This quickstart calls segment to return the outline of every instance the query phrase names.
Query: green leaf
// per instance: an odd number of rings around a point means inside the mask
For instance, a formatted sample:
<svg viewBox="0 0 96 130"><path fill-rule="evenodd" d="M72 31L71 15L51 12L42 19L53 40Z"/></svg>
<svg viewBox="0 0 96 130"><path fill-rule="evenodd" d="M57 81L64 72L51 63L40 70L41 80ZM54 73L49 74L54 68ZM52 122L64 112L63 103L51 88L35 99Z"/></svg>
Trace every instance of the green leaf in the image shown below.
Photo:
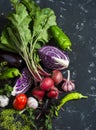
<svg viewBox="0 0 96 130"><path fill-rule="evenodd" d="M52 130L52 121L54 116L55 106L54 105L52 106L51 107L48 114L46 114L45 119L45 124L44 125L45 129L50 130Z"/></svg>
<svg viewBox="0 0 96 130"><path fill-rule="evenodd" d="M29 24L31 20L30 16L29 16L25 6L24 5L20 3L21 4L16 5L15 10L16 8L16 12L11 14L11 15L8 16L8 18L11 22L14 27L14 31L15 29L17 34L18 33L20 35L19 40L21 37L21 41L23 42L20 42L24 45L25 45L29 44L27 43L30 42L31 38L31 32L29 28Z"/></svg>
<svg viewBox="0 0 96 130"><path fill-rule="evenodd" d="M21 0L21 4L22 2L26 7L29 12L29 13L31 17L33 21L34 19L34 17L37 11L40 11L40 7L38 6L37 5L33 0Z"/></svg>
<svg viewBox="0 0 96 130"><path fill-rule="evenodd" d="M23 52L24 54L24 47L27 47L29 42L30 42L32 35L31 37L31 32L29 28L29 23L30 25L31 18L28 13L25 6L24 5L20 3L16 3L15 7L13 8L15 8L15 12L12 12L8 17L9 23L8 25L2 33L1 40L0 48L4 49L9 51L18 52L19 54Z"/></svg>
<svg viewBox="0 0 96 130"><path fill-rule="evenodd" d="M10 0L10 2L14 4L18 3L18 0Z"/></svg>
<svg viewBox="0 0 96 130"><path fill-rule="evenodd" d="M12 96L11 95L12 90L13 90L12 86L8 85L10 84L6 84L0 88L0 94L3 95L4 94L8 97Z"/></svg>
<svg viewBox="0 0 96 130"><path fill-rule="evenodd" d="M38 37L38 41L40 41L44 43L44 42L48 42L50 38L50 36L48 32L48 30L52 25L56 25L56 17L53 11L54 10L52 10L49 8L44 8L46 9L42 9L41 11L36 12L36 17L35 15L33 30L33 34Z"/></svg>
<svg viewBox="0 0 96 130"><path fill-rule="evenodd" d="M0 44L0 48L7 51L15 52L15 50L14 50L12 45L10 44L11 42L9 38L9 36L6 28L2 33L2 35L0 39L1 43Z"/></svg>

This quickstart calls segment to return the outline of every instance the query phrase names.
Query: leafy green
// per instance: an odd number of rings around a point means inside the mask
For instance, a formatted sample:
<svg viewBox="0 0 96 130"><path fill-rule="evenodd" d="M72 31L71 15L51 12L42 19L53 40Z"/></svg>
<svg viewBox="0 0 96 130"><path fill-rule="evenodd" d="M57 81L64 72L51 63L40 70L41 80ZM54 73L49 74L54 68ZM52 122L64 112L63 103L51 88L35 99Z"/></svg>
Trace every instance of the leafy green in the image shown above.
<svg viewBox="0 0 96 130"><path fill-rule="evenodd" d="M11 95L12 90L13 90L12 86L8 85L10 84L5 84L4 86L0 88L0 95L6 94L7 97L10 97Z"/></svg>
<svg viewBox="0 0 96 130"><path fill-rule="evenodd" d="M1 76L3 72L7 70L8 66L7 68L7 62L3 61L4 62L0 62L0 74Z"/></svg>
<svg viewBox="0 0 96 130"><path fill-rule="evenodd" d="M22 2L26 7L28 11L30 16L31 16L32 20L33 21L34 21L35 13L38 11L40 11L40 7L38 6L37 5L33 0L21 0L21 4Z"/></svg>
<svg viewBox="0 0 96 130"><path fill-rule="evenodd" d="M52 121L54 116L54 112L55 106L51 106L51 107L48 114L46 114L45 119L45 124L44 125L45 129L50 130L52 130Z"/></svg>
<svg viewBox="0 0 96 130"><path fill-rule="evenodd" d="M36 17L35 15L33 30L33 34L35 37L38 36L38 41L44 42L44 43L49 41L50 37L48 36L50 36L48 32L48 30L50 27L51 26L56 24L54 20L55 18L54 12L49 8L45 8L45 9L40 10L42 11L36 12Z"/></svg>
<svg viewBox="0 0 96 130"><path fill-rule="evenodd" d="M10 13L10 14L8 17L9 23L2 33L0 47L2 49L14 52L16 52L20 55L22 56L22 57L25 61L29 70L33 76L35 80L39 81L42 79L37 69L38 64L39 66L39 61L40 61L38 57L37 50L49 41L51 37L49 33L49 29L52 25L56 25L56 17L53 11L49 8L40 9L36 4L34 1L28 0L20 0L22 1L16 0L11 0L12 3L14 7L14 12ZM35 52L36 54L34 54Z"/></svg>
<svg viewBox="0 0 96 130"><path fill-rule="evenodd" d="M33 120L30 120L28 115L27 117L26 114L19 114L19 112L13 109L4 109L4 110L0 112L0 130L2 128L4 130L36 130L35 126L33 122Z"/></svg>
<svg viewBox="0 0 96 130"><path fill-rule="evenodd" d="M28 126L27 121L27 116L23 114L21 116L18 112L18 111L11 109L3 109L5 110L1 111L0 116L0 128L4 129L2 130L7 130L5 129L10 130L31 130L30 126Z"/></svg>
<svg viewBox="0 0 96 130"><path fill-rule="evenodd" d="M30 108L27 108L26 111L27 116L28 114L27 121L30 126L32 125L34 128L35 129L37 130L37 128L35 124L35 121L36 117L35 119L34 109Z"/></svg>

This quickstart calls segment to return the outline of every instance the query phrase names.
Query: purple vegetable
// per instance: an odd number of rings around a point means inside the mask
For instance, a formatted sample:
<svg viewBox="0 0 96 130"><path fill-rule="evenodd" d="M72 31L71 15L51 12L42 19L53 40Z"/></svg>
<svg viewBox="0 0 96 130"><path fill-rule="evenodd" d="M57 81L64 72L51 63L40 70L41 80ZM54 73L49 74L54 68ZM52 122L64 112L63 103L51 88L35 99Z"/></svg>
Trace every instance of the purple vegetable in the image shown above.
<svg viewBox="0 0 96 130"><path fill-rule="evenodd" d="M14 96L21 93L26 93L31 86L33 82L31 73L29 71L27 68L24 68L22 71L22 76L18 78L13 88L13 90L11 94L12 95Z"/></svg>
<svg viewBox="0 0 96 130"><path fill-rule="evenodd" d="M57 48L53 46L46 46L42 47L41 49L39 49L38 53L42 63L46 68L51 69L56 69L61 70L67 68L69 65L69 58L65 53L65 52L60 50Z"/></svg>
<svg viewBox="0 0 96 130"><path fill-rule="evenodd" d="M25 63L23 59L22 60L21 56L18 55L18 54L10 52L0 50L0 62L5 61L6 61L8 66L13 67L19 68L25 65Z"/></svg>

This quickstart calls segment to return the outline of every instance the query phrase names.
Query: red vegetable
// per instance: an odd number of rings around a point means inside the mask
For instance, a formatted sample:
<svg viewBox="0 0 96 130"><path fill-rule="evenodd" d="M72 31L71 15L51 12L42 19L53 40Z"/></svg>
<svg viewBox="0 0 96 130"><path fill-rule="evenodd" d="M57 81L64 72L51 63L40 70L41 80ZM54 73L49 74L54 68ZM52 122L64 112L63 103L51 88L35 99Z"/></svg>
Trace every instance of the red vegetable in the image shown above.
<svg viewBox="0 0 96 130"><path fill-rule="evenodd" d="M58 99L59 94L59 90L55 87L53 87L47 94L48 97L50 98L54 98Z"/></svg>
<svg viewBox="0 0 96 130"><path fill-rule="evenodd" d="M40 85L40 88L45 91L46 91L50 90L53 85L54 85L54 80L53 82L52 78L48 77L45 77L42 81Z"/></svg>
<svg viewBox="0 0 96 130"><path fill-rule="evenodd" d="M56 85L57 85L63 80L63 76L61 72L62 71L57 70L53 70L52 77L53 80Z"/></svg>
<svg viewBox="0 0 96 130"><path fill-rule="evenodd" d="M45 94L45 91L41 90L40 87L35 87L32 91L32 95L40 101L42 101L43 98Z"/></svg>
<svg viewBox="0 0 96 130"><path fill-rule="evenodd" d="M25 94L21 93L22 94L18 94L15 98L13 102L13 107L18 110L21 110L25 108L27 103L27 96Z"/></svg>

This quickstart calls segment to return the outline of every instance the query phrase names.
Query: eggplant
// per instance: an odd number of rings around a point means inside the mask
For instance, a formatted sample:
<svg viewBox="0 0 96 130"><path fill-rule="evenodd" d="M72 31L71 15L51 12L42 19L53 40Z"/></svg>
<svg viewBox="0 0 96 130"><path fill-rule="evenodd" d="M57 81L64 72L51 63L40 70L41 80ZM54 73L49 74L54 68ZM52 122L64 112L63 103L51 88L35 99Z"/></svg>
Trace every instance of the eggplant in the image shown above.
<svg viewBox="0 0 96 130"><path fill-rule="evenodd" d="M20 68L20 67L25 65L25 63L21 56L18 55L18 54L6 51L0 50L0 62L6 61L8 66L13 67Z"/></svg>

